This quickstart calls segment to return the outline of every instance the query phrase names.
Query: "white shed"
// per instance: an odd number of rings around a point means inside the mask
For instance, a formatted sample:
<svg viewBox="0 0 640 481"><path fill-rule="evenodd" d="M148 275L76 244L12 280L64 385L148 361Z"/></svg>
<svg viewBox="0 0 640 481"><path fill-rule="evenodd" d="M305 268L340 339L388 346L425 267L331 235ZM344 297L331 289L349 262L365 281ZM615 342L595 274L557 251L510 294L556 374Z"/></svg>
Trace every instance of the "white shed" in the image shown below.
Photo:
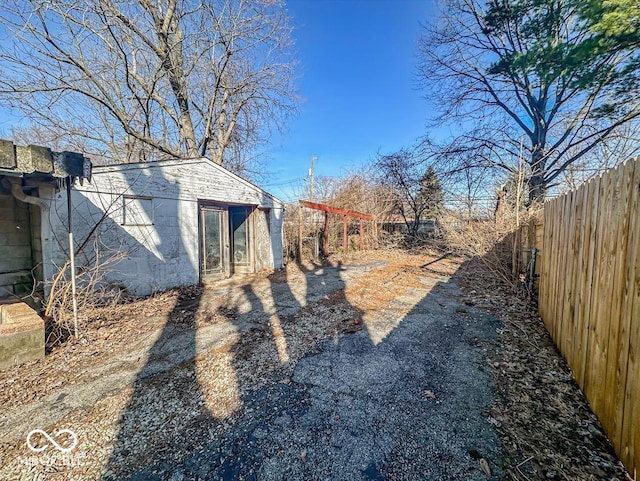
<svg viewBox="0 0 640 481"><path fill-rule="evenodd" d="M77 266L91 266L98 259L114 259L107 267L104 280L125 288L132 293L143 295L181 285L191 285L211 279L281 267L283 263L282 228L284 204L278 199L206 158L93 167L91 182L73 186L71 219L78 255ZM41 234L53 246L49 256L53 265L63 265L67 257L63 243L52 240L64 238L67 228L67 200L65 191L57 191L53 196L48 231Z"/></svg>

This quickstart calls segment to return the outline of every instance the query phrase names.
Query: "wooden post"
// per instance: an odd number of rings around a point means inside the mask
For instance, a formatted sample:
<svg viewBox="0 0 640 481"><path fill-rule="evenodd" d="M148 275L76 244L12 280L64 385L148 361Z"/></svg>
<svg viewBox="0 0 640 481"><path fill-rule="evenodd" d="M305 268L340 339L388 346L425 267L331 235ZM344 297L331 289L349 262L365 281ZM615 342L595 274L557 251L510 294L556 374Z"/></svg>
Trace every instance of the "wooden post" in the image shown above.
<svg viewBox="0 0 640 481"><path fill-rule="evenodd" d="M299 205L299 222L298 243L298 259L299 263L302 263L302 246L303 224L303 207Z"/></svg>
<svg viewBox="0 0 640 481"><path fill-rule="evenodd" d="M346 254L348 248L347 243L348 239L347 232L347 215L343 216L343 253Z"/></svg>
<svg viewBox="0 0 640 481"><path fill-rule="evenodd" d="M326 258L329 254L328 247L328 230L329 226L328 219L328 212L324 211L324 221L323 242L323 253Z"/></svg>
<svg viewBox="0 0 640 481"><path fill-rule="evenodd" d="M373 244L376 249L379 247L378 240L378 234L377 225L377 221L374 219L372 222L373 240Z"/></svg>
<svg viewBox="0 0 640 481"><path fill-rule="evenodd" d="M325 231L324 235L325 243L324 251L325 255L328 255L328 213L334 213L343 216L343 252L346 254L348 250L348 229L347 218L351 217L360 219L360 249L363 245L363 225L362 220L374 220L370 214L365 214L360 212L343 209L323 204L316 203L303 200L298 201L302 207L323 211L325 212ZM300 240L299 251L302 250L301 244L302 232L302 214L300 214Z"/></svg>

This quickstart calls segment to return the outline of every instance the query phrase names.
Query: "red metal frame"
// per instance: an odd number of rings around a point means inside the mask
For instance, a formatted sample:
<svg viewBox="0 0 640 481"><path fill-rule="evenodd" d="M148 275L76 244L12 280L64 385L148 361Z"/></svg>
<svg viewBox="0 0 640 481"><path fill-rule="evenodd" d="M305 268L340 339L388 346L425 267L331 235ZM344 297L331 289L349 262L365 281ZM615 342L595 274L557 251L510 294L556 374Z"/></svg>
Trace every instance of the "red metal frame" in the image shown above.
<svg viewBox="0 0 640 481"><path fill-rule="evenodd" d="M308 208L325 212L323 252L326 257L328 254L328 249L327 245L328 237L328 213L338 214L343 216L343 252L347 254L347 217L359 218L360 249L363 249L363 229L362 220L372 220L374 219L372 215L366 214L360 212L337 208L324 204L316 203L304 200L300 200L300 205ZM302 217L301 216L300 221L301 223ZM300 229L302 228L300 224Z"/></svg>
<svg viewBox="0 0 640 481"><path fill-rule="evenodd" d="M311 202L310 201L300 200L299 203L305 207L326 212L358 218L366 220L373 220L373 216L368 214L361 213L356 211L352 211L338 208L323 204Z"/></svg>

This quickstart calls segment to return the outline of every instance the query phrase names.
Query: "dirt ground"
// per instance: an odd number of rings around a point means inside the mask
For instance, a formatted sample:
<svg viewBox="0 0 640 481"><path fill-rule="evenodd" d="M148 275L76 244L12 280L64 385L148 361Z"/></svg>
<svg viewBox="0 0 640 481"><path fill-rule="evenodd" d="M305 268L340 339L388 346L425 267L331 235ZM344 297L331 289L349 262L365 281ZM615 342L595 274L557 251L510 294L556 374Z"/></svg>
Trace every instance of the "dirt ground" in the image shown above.
<svg viewBox="0 0 640 481"><path fill-rule="evenodd" d="M524 481L537 479L550 480L632 480L615 454L600 424L574 379L568 366L557 350L536 311L534 304L523 295L517 295L512 288L495 281L480 261L465 262L458 271L459 281L467 305L481 307L495 314L502 322L496 347L489 351L487 361L492 370L497 387L497 397L490 410L490 421L495 427L505 449L506 479Z"/></svg>
<svg viewBox="0 0 640 481"><path fill-rule="evenodd" d="M81 324L82 336L52 350L47 357L0 373L0 479L390 479L625 479L625 475L587 405L539 322L528 307L489 281L480 267L460 259L446 259L423 267L437 256L373 252L355 258L333 259L325 265L288 266L286 270L197 288L180 289L94 312ZM37 432L30 440L34 446L49 449L35 454L25 444L29 431L40 428L67 447L73 440L59 429L72 429L79 439L75 450L55 456L51 442Z"/></svg>

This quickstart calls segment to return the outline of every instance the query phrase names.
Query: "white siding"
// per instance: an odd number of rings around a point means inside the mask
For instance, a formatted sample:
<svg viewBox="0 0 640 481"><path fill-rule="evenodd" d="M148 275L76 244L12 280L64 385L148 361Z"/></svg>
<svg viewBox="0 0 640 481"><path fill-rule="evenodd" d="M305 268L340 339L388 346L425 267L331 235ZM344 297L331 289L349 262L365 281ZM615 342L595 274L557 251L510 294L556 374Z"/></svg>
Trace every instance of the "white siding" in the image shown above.
<svg viewBox="0 0 640 481"><path fill-rule="evenodd" d="M282 266L282 204L267 193L205 159L182 161L168 161L146 164L134 164L94 168L92 183L75 187L72 195L73 207L72 217L73 229L77 244L81 243L103 216L105 217L95 233L99 252L103 258L119 251L125 257L109 266L108 281L119 284L140 295L181 285L196 284L199 280L198 201L205 200L229 204L244 204L270 208L272 219L271 242L273 257L266 262L262 259L260 264L277 268ZM66 239L66 192L58 192L54 198L50 217L51 237ZM65 258L64 245L54 242L49 252L49 263L61 264ZM138 225L129 225L125 222L126 206L133 199L144 199L136 202ZM93 260L93 249L85 249L87 255L79 256L78 262L91 264Z"/></svg>

